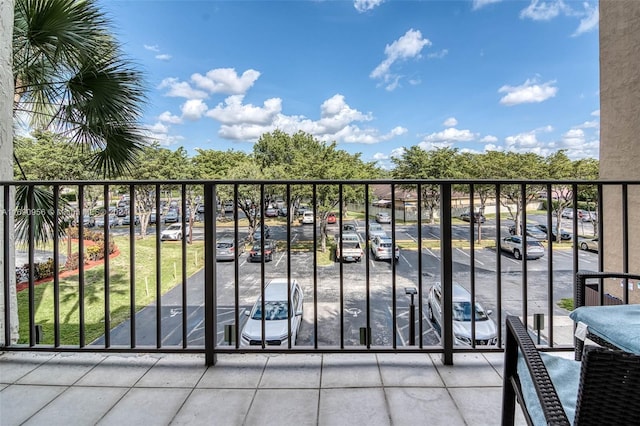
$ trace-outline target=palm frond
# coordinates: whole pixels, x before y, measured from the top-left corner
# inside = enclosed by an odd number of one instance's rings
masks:
[[[33,230],[34,241],[38,247],[53,239],[55,228],[54,226],[57,220],[59,225],[58,230],[58,236],[61,237],[65,235],[65,224],[73,218],[65,214],[60,214],[56,215],[53,193],[49,190],[45,188],[36,186],[18,186],[16,190],[15,233],[16,242],[23,244],[27,244],[30,239],[31,220],[33,219]],[[58,212],[72,212],[71,206],[62,199],[58,205]]]
[[[16,0],[13,43],[14,49],[14,79],[16,90],[14,110],[29,113],[32,127],[60,132],[87,151],[96,153],[94,164],[101,175],[113,177],[130,167],[140,146],[144,143],[138,123],[145,99],[142,73],[126,60],[117,42],[111,35],[108,18],[98,9],[96,0]]]

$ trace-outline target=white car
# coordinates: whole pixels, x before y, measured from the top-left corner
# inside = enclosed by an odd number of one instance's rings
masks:
[[[393,258],[397,261],[399,258],[399,249],[397,245],[394,250],[392,249],[393,245],[391,238],[378,236],[373,238],[370,247],[371,247],[371,251],[375,260],[389,260]]]
[[[310,210],[306,210],[303,214],[301,220],[302,224],[313,224],[314,222],[315,216],[314,212]]]
[[[512,254],[515,259],[521,259],[525,251],[522,247],[522,236],[513,235],[513,236],[503,238],[501,241],[500,248],[502,251],[506,251]],[[540,259],[544,254],[544,247],[540,241],[532,238],[527,238],[527,244],[526,255],[528,259]]]
[[[183,232],[182,227],[182,223],[173,223],[163,230],[160,237],[161,241],[169,240],[176,241],[181,240],[185,236],[189,234],[190,230],[190,227],[187,223],[186,228],[186,232]]]
[[[495,323],[490,317],[493,311],[484,309],[479,303],[475,303],[474,310],[471,306],[471,296],[469,292],[458,283],[453,283],[453,316],[452,327],[456,344],[471,345],[472,339],[471,327],[472,309],[475,313],[475,345],[495,345],[497,342],[497,328]],[[436,331],[442,330],[441,322],[442,320],[442,292],[440,283],[436,282],[429,291],[427,305],[429,319],[436,325]]]
[[[383,237],[387,237],[387,233],[381,225],[377,223],[369,223],[369,227],[368,231],[369,239],[370,240],[378,236]]]
[[[379,223],[391,223],[391,216],[388,214],[390,213],[382,212],[378,212],[376,216],[376,221]]]
[[[291,338],[292,347],[295,344],[303,316],[303,291],[298,281],[294,279],[290,281],[291,300],[287,302],[288,291],[287,278],[275,278],[268,282],[264,290],[264,308],[265,312],[264,319],[265,333],[264,344],[270,346],[287,346]],[[251,310],[245,313],[249,316],[242,330],[241,341],[242,346],[255,346],[262,345],[262,325],[263,321],[261,296],[259,296]],[[289,318],[291,322],[291,332],[289,335]]]

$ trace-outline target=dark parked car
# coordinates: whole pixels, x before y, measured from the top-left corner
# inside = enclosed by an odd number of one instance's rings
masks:
[[[263,260],[261,242],[257,240],[254,244],[249,254],[248,260],[251,262],[258,262]],[[264,240],[264,255],[265,261],[273,261],[273,256],[277,249],[276,242],[273,240]]]
[[[529,225],[529,223],[526,227],[526,232],[528,237],[534,238],[537,240],[543,241],[547,240],[547,234],[540,229],[537,225]],[[516,235],[516,229],[514,224],[509,227],[509,233],[512,235]]]
[[[561,228],[560,232],[561,240],[571,240],[572,236],[572,234],[568,232]],[[547,228],[547,226],[543,224],[539,224],[535,226],[540,229],[543,232],[548,235]],[[556,228],[554,226],[552,229],[552,236],[554,240],[557,240]]]
[[[474,212],[473,215],[473,219],[474,223],[485,223],[486,219],[485,216],[478,212]],[[470,212],[463,212],[459,217],[462,221],[470,222],[472,216]]]
[[[253,237],[254,241],[258,242],[260,241],[262,237],[262,233],[261,228],[262,227],[258,226],[254,233]],[[268,225],[264,225],[264,238],[266,239],[270,238],[270,228]]]

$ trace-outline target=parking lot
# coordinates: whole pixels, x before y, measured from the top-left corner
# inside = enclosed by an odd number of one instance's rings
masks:
[[[314,267],[312,251],[297,251],[290,254],[291,276],[299,281],[304,292],[304,315],[297,341],[298,346],[360,346],[360,327],[366,327],[368,317],[371,328],[371,344],[385,346],[405,346],[409,339],[409,311],[410,297],[405,293],[405,288],[417,288],[420,276],[423,284],[423,305],[421,314],[424,346],[439,345],[439,333],[428,319],[426,297],[429,289],[440,276],[440,251],[436,248],[422,248],[422,269],[418,270],[418,250],[401,248],[399,259],[395,266],[389,261],[374,261],[372,255],[368,261]],[[521,312],[523,262],[506,253],[497,254],[494,248],[477,247],[473,253],[476,300],[493,313],[492,318],[498,322],[496,261],[499,255],[501,260],[502,315]],[[553,262],[550,266],[547,252],[541,259],[526,261],[528,311],[545,312],[547,304],[547,270],[552,266],[554,281],[553,301],[573,297],[573,251],[565,248],[554,250]],[[285,251],[278,251],[271,262],[248,262],[246,253],[240,256],[237,264],[238,284],[238,305],[240,313],[240,331],[246,319],[244,312],[249,310],[259,296],[263,267],[265,283],[274,278],[287,276],[289,257]],[[234,322],[236,262],[217,262],[218,342],[224,346],[224,326]],[[202,309],[204,274],[201,269],[188,280],[188,338],[191,345],[203,340]],[[182,338],[181,325],[182,317],[181,290],[178,288],[163,297],[163,344],[179,344]],[[453,248],[453,279],[469,289],[471,280],[471,252],[468,246]],[[137,339],[154,339],[155,307],[148,307],[137,315]],[[578,251],[580,269],[597,270],[597,253]],[[417,238],[417,227],[408,225],[395,227],[396,241],[410,241]],[[313,238],[313,225],[292,227],[292,242]],[[469,235],[469,224],[454,225],[454,238],[461,239]],[[286,241],[286,226],[271,226],[272,238]],[[423,238],[436,238],[439,233],[439,226],[423,225]],[[495,238],[495,226],[488,221],[483,227],[483,239]],[[112,336],[112,340],[129,337],[124,324]],[[364,238],[364,222],[354,222],[360,235]],[[337,226],[330,226],[329,233],[338,232]],[[556,307],[558,314],[567,314],[562,308]],[[501,235],[509,235],[505,226]],[[416,297],[414,309],[418,310],[418,301]],[[384,224],[385,228],[391,233],[390,225]],[[392,289],[396,288],[394,300]]]

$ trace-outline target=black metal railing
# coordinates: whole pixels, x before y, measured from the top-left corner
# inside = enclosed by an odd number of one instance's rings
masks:
[[[503,351],[503,322],[507,314],[520,315],[526,325],[530,315],[543,313],[549,318],[543,344],[550,349],[569,349],[573,340],[558,341],[554,318],[568,314],[557,302],[572,298],[575,273],[580,269],[603,270],[603,250],[593,253],[581,252],[579,241],[597,236],[603,248],[603,191],[615,189],[621,193],[620,217],[623,224],[620,240],[624,269],[629,267],[629,224],[628,189],[638,183],[619,182],[383,180],[377,181],[163,181],[3,182],[4,341],[0,350],[53,351],[176,352],[206,353],[206,362],[213,365],[217,353],[266,352],[442,352],[444,362],[451,365],[453,353],[467,350]],[[562,242],[548,238],[542,259],[529,260],[526,251],[504,251],[510,223],[536,223],[555,231],[558,218],[546,206],[565,204],[574,218],[589,213],[589,220],[566,220],[573,240]],[[392,223],[383,225],[393,247],[400,246],[399,260],[376,261],[370,227],[381,210],[389,213]],[[361,262],[343,263],[347,225],[353,225],[360,238]],[[272,303],[269,282],[280,277],[299,286],[301,303],[293,302],[299,288],[287,284],[284,303]],[[216,243],[223,236],[235,242],[230,262],[223,262]],[[404,198],[383,206],[374,204],[380,193],[395,194],[401,190]],[[300,224],[295,213],[305,206],[314,211],[314,224]],[[259,265],[249,263],[241,248],[260,250]],[[169,232],[169,209],[178,213],[175,233]],[[469,223],[456,219],[464,211],[471,211]],[[335,224],[325,222],[330,211],[338,218]],[[337,264],[331,256],[339,248],[342,258]],[[533,238],[523,231],[521,247]],[[233,201],[233,211],[224,213],[227,200]],[[457,294],[456,282],[469,296]],[[479,224],[475,212],[488,221]],[[251,319],[251,311],[264,313]],[[253,242],[254,230],[261,236]],[[435,283],[442,284],[436,296]],[[275,210],[281,215],[267,218]],[[258,345],[244,345],[244,339]]]

